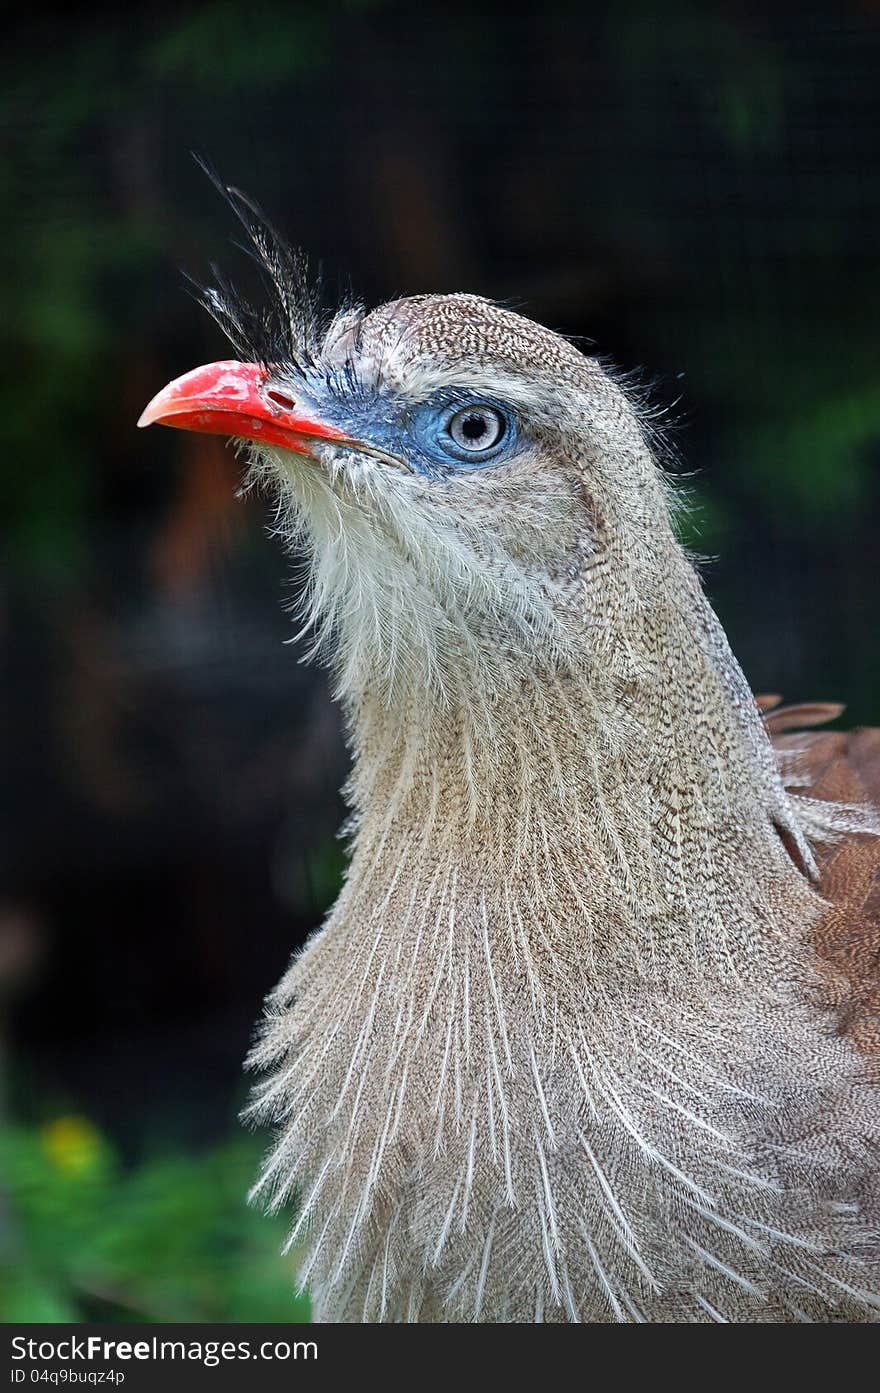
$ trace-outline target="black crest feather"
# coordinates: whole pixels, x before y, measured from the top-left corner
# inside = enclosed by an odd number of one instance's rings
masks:
[[[262,304],[254,305],[212,264],[213,285],[206,286],[192,281],[196,298],[214,319],[242,358],[269,368],[284,368],[301,374],[313,368],[326,332],[335,315],[323,307],[323,288],[320,274],[312,270],[305,252],[289,244],[255,203],[241,191],[227,184],[206,160],[194,154],[197,163],[228,204],[247,235],[245,245],[239,244],[259,268],[265,294]]]

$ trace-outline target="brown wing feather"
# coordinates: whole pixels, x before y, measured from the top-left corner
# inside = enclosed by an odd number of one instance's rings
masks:
[[[847,993],[840,1012],[840,1028],[857,1048],[880,1055],[880,837],[853,833],[832,844],[816,849],[821,874],[820,891],[831,907],[816,928],[813,942],[820,959],[847,983]],[[795,737],[783,732],[833,719],[843,710],[830,702],[793,707],[763,706],[765,722],[775,746],[783,750],[797,748],[810,774],[809,796],[831,801],[880,805],[880,729],[861,728],[850,732],[802,733]]]
[[[763,713],[764,725],[772,737],[787,730],[796,729],[800,730],[826,724],[838,718],[845,709],[842,704],[829,702],[807,703],[783,706],[779,705],[780,697],[758,698],[759,706]],[[772,706],[766,703],[772,702]]]

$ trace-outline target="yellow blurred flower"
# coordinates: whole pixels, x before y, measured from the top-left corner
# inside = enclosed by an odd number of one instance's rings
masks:
[[[56,1168],[70,1175],[84,1175],[94,1170],[104,1155],[104,1144],[100,1133],[86,1118],[75,1115],[59,1117],[41,1129],[41,1140],[44,1151]]]

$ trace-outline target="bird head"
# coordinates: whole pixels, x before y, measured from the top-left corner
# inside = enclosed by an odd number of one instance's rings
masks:
[[[139,422],[221,434],[246,442],[252,480],[270,483],[281,530],[310,557],[304,625],[330,646],[343,696],[381,687],[388,699],[428,693],[473,704],[475,686],[494,694],[543,670],[612,659],[615,615],[646,604],[668,584],[669,566],[662,559],[672,544],[666,490],[637,411],[609,374],[562,336],[474,294],[422,295],[394,300],[369,312],[352,305],[322,318],[300,258],[238,201],[270,286],[270,313],[252,311],[226,286],[202,294],[242,357],[202,366],[170,383],[150,402]]]

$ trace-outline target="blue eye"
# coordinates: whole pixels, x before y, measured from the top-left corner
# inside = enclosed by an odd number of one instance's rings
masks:
[[[460,409],[453,414],[446,424],[446,432],[457,449],[467,454],[480,455],[492,450],[501,443],[506,432],[506,421],[499,411],[487,405],[475,404]]]
[[[415,417],[412,423],[413,433],[430,472],[432,467],[456,462],[461,466],[478,468],[493,461],[510,450],[516,439],[516,425],[513,413],[502,404],[483,400],[470,400],[462,394],[455,400],[426,405]]]
[[[495,457],[508,442],[513,432],[508,416],[497,407],[484,402],[474,402],[446,410],[435,423],[434,442],[445,453],[460,461],[477,466]]]

